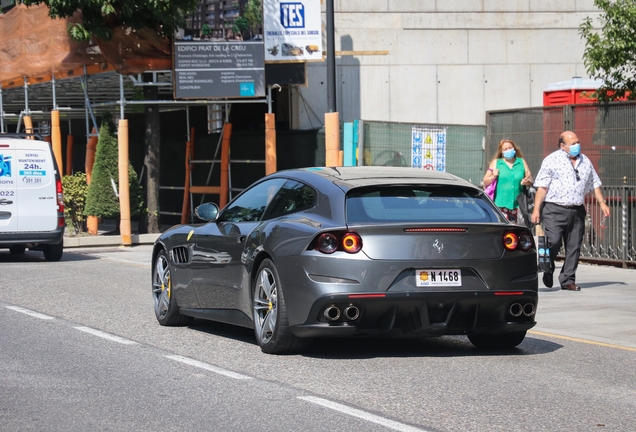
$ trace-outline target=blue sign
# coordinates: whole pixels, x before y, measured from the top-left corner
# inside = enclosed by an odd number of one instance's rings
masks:
[[[245,82],[240,84],[240,96],[250,97],[251,96],[255,96],[255,89],[254,82]]]
[[[11,177],[11,156],[4,156],[0,153],[0,177],[2,176],[6,176]]]
[[[280,3],[280,21],[281,25],[285,28],[305,28],[305,14],[304,5],[301,3]]]

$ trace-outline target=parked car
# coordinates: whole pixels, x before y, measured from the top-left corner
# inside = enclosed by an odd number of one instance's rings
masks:
[[[534,326],[538,297],[537,256],[532,233],[525,227],[509,223],[481,189],[449,173],[394,167],[324,167],[282,171],[265,177],[241,193],[222,210],[212,203],[201,204],[195,212],[206,223],[175,226],[162,234],[153,245],[152,290],[156,317],[161,325],[183,325],[202,318],[253,328],[258,343],[265,353],[282,353],[300,350],[311,337],[348,337],[367,336],[410,337],[466,335],[476,347],[514,347],[523,341],[527,330]],[[227,253],[227,260],[217,260],[218,253]]]
[[[43,251],[45,259],[49,261],[59,261],[63,254],[63,237],[65,228],[63,195],[61,179],[50,144],[32,135],[20,134],[0,134],[0,248],[8,248],[12,254],[23,254],[26,249]]]

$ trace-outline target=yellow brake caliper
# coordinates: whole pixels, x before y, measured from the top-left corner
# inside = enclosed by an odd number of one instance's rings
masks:
[[[171,296],[171,285],[170,276],[168,276],[167,281],[167,287],[162,281],[162,285],[161,287],[162,291],[167,290],[167,296],[169,300]]]

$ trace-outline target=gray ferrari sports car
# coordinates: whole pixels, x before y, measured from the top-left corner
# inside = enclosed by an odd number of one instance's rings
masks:
[[[509,223],[481,189],[451,174],[408,168],[378,167],[320,167],[276,172],[256,182],[220,210],[214,203],[204,203],[195,210],[198,217],[208,223],[175,226],[162,234],[153,246],[152,289],[156,317],[161,325],[187,325],[196,317],[253,328],[259,345],[265,353],[282,353],[300,350],[311,337],[411,337],[466,335],[476,347],[507,348],[518,346],[535,323],[538,295],[537,257],[533,236],[527,228]]]

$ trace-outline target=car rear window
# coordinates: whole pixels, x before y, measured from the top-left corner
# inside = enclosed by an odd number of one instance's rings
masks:
[[[415,222],[503,222],[502,218],[488,199],[481,191],[468,188],[436,186],[408,186],[379,186],[354,189],[347,194],[346,205],[347,223],[388,223]]]

